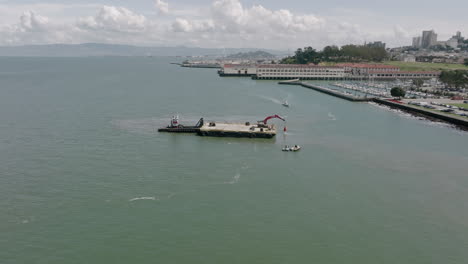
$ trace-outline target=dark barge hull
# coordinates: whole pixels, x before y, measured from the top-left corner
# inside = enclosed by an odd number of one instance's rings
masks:
[[[244,132],[226,131],[199,131],[198,130],[197,135],[201,136],[218,137],[226,137],[247,138],[272,138],[276,135],[272,133],[248,133]]]
[[[175,128],[167,127],[165,128],[159,128],[158,131],[159,132],[178,133],[197,133],[200,131],[199,127],[183,127]]]

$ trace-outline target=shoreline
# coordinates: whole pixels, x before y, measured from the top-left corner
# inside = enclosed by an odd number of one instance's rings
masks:
[[[468,118],[453,116],[452,115],[424,109],[408,105],[409,104],[400,103],[376,97],[363,98],[359,98],[351,95],[347,95],[343,93],[337,92],[333,90],[310,84],[299,81],[284,81],[277,84],[284,85],[297,85],[330,95],[343,99],[354,102],[372,102],[376,103],[380,105],[384,105],[394,109],[398,109],[407,113],[411,114],[415,116],[419,116],[424,117],[430,120],[434,120],[444,122],[455,126],[463,130],[468,131]]]

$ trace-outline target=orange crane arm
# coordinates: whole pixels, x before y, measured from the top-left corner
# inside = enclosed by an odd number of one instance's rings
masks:
[[[267,122],[269,119],[276,118],[280,119],[284,121],[286,120],[278,115],[273,115],[271,116],[266,117],[263,121],[264,124],[267,124]]]

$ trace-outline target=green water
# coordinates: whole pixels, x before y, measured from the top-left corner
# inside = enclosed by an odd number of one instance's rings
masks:
[[[12,264],[27,263],[281,263],[467,263],[468,252],[468,134],[445,125],[432,123],[368,104],[353,103],[295,86],[281,86],[269,81],[255,81],[243,78],[219,78],[214,70],[181,68],[171,64],[169,58],[0,58],[0,263]],[[215,138],[156,133],[157,127],[166,125],[172,113],[180,113],[182,123],[193,124],[201,117],[218,121],[257,121],[272,113],[287,116],[288,135],[279,134],[272,140]],[[302,145],[300,153],[284,153],[279,150],[284,143]],[[290,109],[281,106],[282,100],[289,100]],[[283,123],[274,121],[281,129]]]

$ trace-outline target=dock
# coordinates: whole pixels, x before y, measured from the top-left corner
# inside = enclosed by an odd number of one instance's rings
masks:
[[[373,101],[374,97],[358,97],[351,95],[350,95],[337,91],[327,88],[303,82],[296,80],[290,80],[288,81],[283,81],[279,82],[279,84],[286,85],[299,85],[303,87],[315,90],[319,92],[323,93],[337,97],[350,101],[357,102],[366,102]]]

